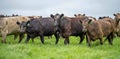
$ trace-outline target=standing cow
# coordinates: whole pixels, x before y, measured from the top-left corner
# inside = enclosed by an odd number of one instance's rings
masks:
[[[81,40],[80,41],[79,43],[83,43],[82,42],[84,38],[84,33],[82,32],[82,28],[83,28],[80,22],[78,21],[81,20],[86,20],[89,18],[85,17],[78,18],[74,17],[64,17],[64,14],[60,14],[52,15],[51,13],[51,17],[54,19],[55,23],[56,27],[57,25],[57,29],[59,29],[60,33],[61,34],[64,39],[65,37],[64,44],[69,44],[69,36],[79,36]]]
[[[84,21],[80,21],[84,27],[83,30],[85,33],[86,31],[86,36],[88,44],[88,46],[91,46],[90,42],[92,41],[96,41],[94,40],[98,39],[100,40],[100,44],[103,44],[103,37],[107,37],[107,38],[109,42],[109,44],[113,45],[112,44],[113,37],[115,30],[115,29],[119,22],[119,19],[116,19],[112,20],[102,20],[90,21],[92,20]]]
[[[116,30],[117,36],[119,36],[120,38],[120,23],[118,21],[118,27],[117,25]],[[120,13],[116,13],[118,14],[112,14],[116,17],[113,19],[117,20],[120,20]]]
[[[6,43],[6,36],[9,35],[15,35],[15,39],[19,34],[20,37],[19,42],[22,40],[23,36],[24,35],[20,34],[20,28],[16,23],[17,21],[21,22],[22,21],[26,21],[30,19],[27,17],[20,16],[18,17],[4,17],[0,18],[0,36],[2,36],[2,43]]]
[[[50,36],[54,34],[56,39],[55,45],[56,44],[57,44],[59,40],[59,32],[57,31],[55,26],[54,25],[54,20],[53,19],[49,17],[44,17],[46,18],[32,18],[30,21],[26,22],[21,22],[23,23],[17,22],[19,26],[20,24],[20,28],[21,32],[26,32],[27,34],[26,44],[28,42],[30,38],[34,39],[36,36],[40,36],[42,42],[44,45],[44,36]],[[29,25],[29,26],[28,27],[28,25]]]

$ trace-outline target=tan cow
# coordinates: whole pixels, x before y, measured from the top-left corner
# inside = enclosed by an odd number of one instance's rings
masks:
[[[21,41],[23,36],[21,33],[21,36],[19,32],[20,30],[20,29],[18,25],[16,23],[18,20],[20,22],[29,20],[29,18],[27,17],[21,16],[17,16],[19,17],[4,17],[0,18],[0,36],[2,36],[2,43],[6,43],[6,36],[9,35],[15,35],[15,37],[19,35],[20,35],[20,40],[18,41]]]

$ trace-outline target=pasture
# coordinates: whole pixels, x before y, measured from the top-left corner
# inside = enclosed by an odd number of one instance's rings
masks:
[[[92,42],[91,47],[88,47],[86,43],[86,40],[83,40],[85,41],[81,44],[77,44],[79,43],[79,37],[75,37],[71,36],[70,39],[70,43],[69,45],[65,45],[63,44],[64,42],[63,38],[60,38],[59,44],[55,45],[55,39],[53,35],[52,39],[48,39],[48,37],[45,37],[45,44],[42,44],[38,37],[34,39],[34,43],[33,44],[31,39],[28,43],[29,44],[26,44],[24,43],[25,39],[25,37],[20,44],[16,43],[18,42],[18,39],[16,40],[13,39],[13,36],[8,36],[6,42],[7,40],[7,44],[2,44],[0,41],[0,59],[120,59],[120,38],[118,37],[114,38],[113,45],[109,45],[108,41],[107,41],[102,45],[100,45],[99,40],[98,40],[94,42]]]

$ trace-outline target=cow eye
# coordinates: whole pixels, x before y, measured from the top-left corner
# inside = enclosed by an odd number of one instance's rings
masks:
[[[24,26],[22,27],[27,27],[25,26]]]

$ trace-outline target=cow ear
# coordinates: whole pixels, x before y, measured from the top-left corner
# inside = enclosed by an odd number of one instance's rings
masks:
[[[81,16],[81,14],[78,14],[78,16]]]
[[[52,14],[51,13],[50,17],[54,18],[54,15]]]
[[[80,23],[83,23],[81,22],[83,21],[79,20]]]
[[[85,14],[82,15],[85,16]]]
[[[24,17],[22,17],[22,19],[27,19]]]
[[[15,23],[18,25],[20,25],[20,22],[18,21]]]
[[[96,18],[93,19],[96,20]]]
[[[61,14],[60,17],[61,18],[65,15],[63,14]]]
[[[120,13],[118,13],[119,14],[120,16]]]
[[[102,19],[102,17],[99,17],[99,19]]]
[[[39,16],[39,18],[42,18],[42,16]]]
[[[112,14],[115,16],[116,16],[116,14]]]
[[[76,16],[78,15],[74,14],[75,17],[78,17]]]
[[[88,24],[91,24],[92,22],[91,18],[88,22]]]
[[[30,21],[27,21],[26,26],[29,27],[30,25]]]

